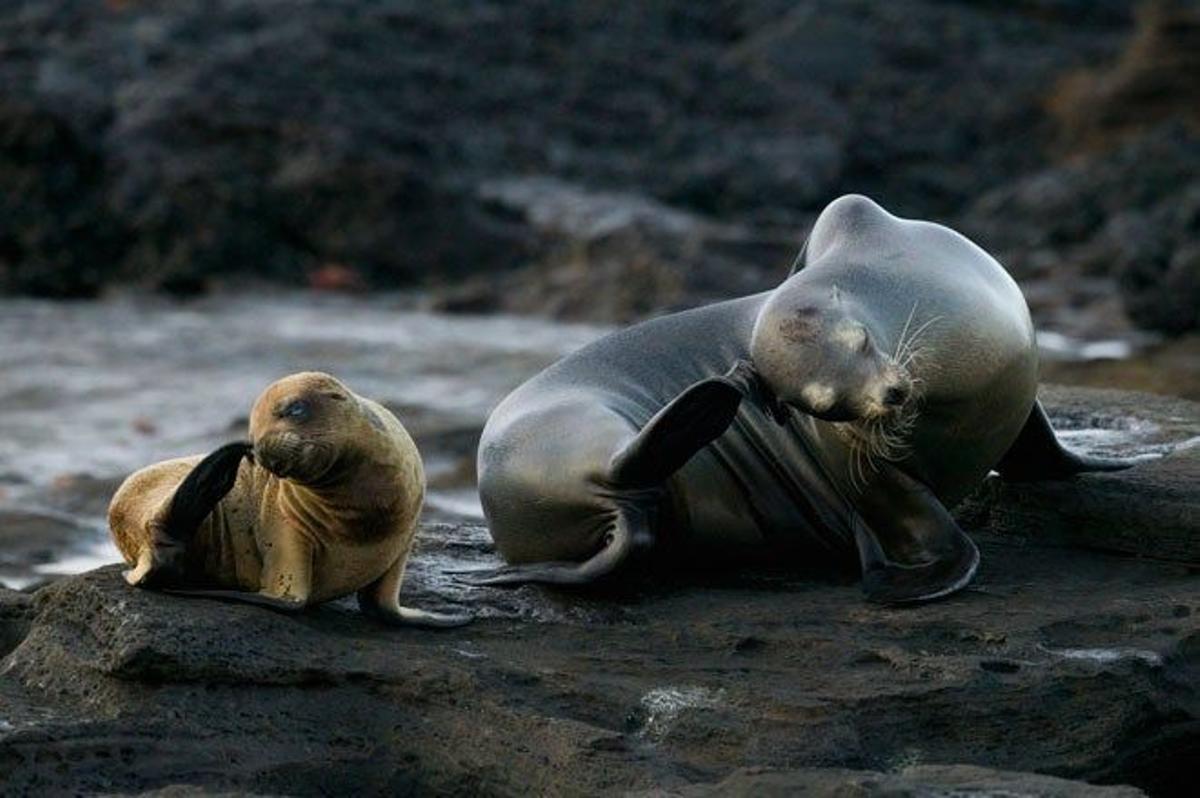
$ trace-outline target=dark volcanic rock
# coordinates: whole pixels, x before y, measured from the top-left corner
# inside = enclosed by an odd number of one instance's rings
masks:
[[[1200,190],[1194,178],[1200,168],[1200,135],[1186,127],[1171,122],[1104,155],[1093,155],[1022,178],[979,197],[964,217],[963,228],[983,246],[996,253],[1013,274],[1022,279],[1048,278],[1054,281],[1057,302],[1070,301],[1086,283],[1085,277],[1109,278],[1108,291],[1120,286],[1126,311],[1138,325],[1178,335],[1200,324],[1200,264],[1197,260],[1196,243],[1200,238]]]
[[[1200,126],[1200,85],[1193,78],[1200,70],[1200,10],[1192,0],[1151,0],[1138,6],[1136,31],[1118,60],[1112,64],[1078,71],[1062,80],[1050,103],[1050,110],[1060,123],[1062,143],[1074,148],[1101,149],[1118,139],[1129,138],[1169,118],[1181,118]]]
[[[1046,99],[1057,129],[1057,147],[1068,159],[985,192],[968,210],[962,224],[984,246],[997,252],[1017,277],[1052,278],[1058,304],[1080,304],[1080,277],[1110,277],[1109,290],[1119,286],[1126,313],[1137,326],[1176,335],[1200,328],[1200,184],[1200,85],[1193,77],[1200,68],[1200,8],[1193,2],[1147,2],[1139,13],[1137,30],[1117,60],[1067,75]]]
[[[1083,546],[1200,566],[1200,404],[1137,393],[1044,387],[1041,398],[1049,409],[1057,429],[1066,441],[1117,454],[1136,438],[1145,461],[1125,472],[1083,475],[1070,481],[1022,483],[1009,483],[994,475],[955,512],[965,524],[1048,544]]]
[[[695,785],[676,791],[648,791],[645,796],[678,796],[685,798],[708,796],[723,798],[749,797],[760,798],[782,798],[799,794],[816,798],[839,798],[850,795],[866,798],[919,798],[923,796],[978,796],[1046,798],[1132,798],[1145,794],[1139,790],[1126,786],[1103,787],[1028,773],[1015,773],[968,766],[916,766],[888,774],[829,769],[808,769],[785,771],[754,769],[739,770],[729,777],[713,785]]]
[[[801,242],[781,234],[774,238],[743,226],[725,224],[633,194],[594,191],[546,177],[498,181],[484,185],[479,195],[490,208],[519,221],[531,231],[531,264],[514,272],[480,276],[437,295],[432,306],[449,311],[538,313],[578,320],[603,321],[632,321],[656,311],[686,307],[769,289],[784,275]]]
[[[1119,282],[1132,323],[1174,335],[1197,327],[1200,292],[1196,214],[1196,40],[1200,25],[1194,3],[1155,3],[1133,23],[1132,2],[1031,1],[1018,3],[860,2],[635,3],[477,0],[450,4],[364,0],[144,0],[25,0],[0,7],[0,182],[0,292],[86,296],[115,281],[188,294],[243,275],[315,287],[432,286],[439,306],[470,311],[500,309],[615,322],[758,289],[777,279],[813,214],[840,193],[864,191],[898,213],[965,226],[1024,278],[1054,277],[1053,310],[1100,307]],[[533,207],[555,197],[596,210],[606,203],[641,212],[605,232],[545,226]]]
[[[953,601],[905,612],[868,607],[854,586],[782,579],[716,579],[648,585],[614,598],[625,610],[622,620],[484,621],[448,635],[384,630],[337,606],[292,619],[259,610],[130,591],[112,567],[42,589],[31,631],[3,663],[7,731],[0,731],[0,757],[9,790],[134,790],[188,781],[216,788],[310,795],[332,786],[375,793],[407,788],[442,794],[466,789],[490,794],[554,791],[595,793],[713,781],[739,767],[842,767],[886,771],[926,763],[973,763],[1087,779],[1133,781],[1163,794],[1182,794],[1178,780],[1196,745],[1194,685],[1188,682],[1200,617],[1193,578],[1180,568],[984,540],[985,570],[976,589]],[[535,606],[563,600],[544,590],[524,589],[520,602]],[[471,601],[482,610],[499,591],[477,590]],[[61,757],[74,763],[68,771],[48,770],[40,764]]]
[[[19,644],[27,635],[34,612],[32,595],[0,587],[0,656],[5,655]]]
[[[1088,782],[1135,785],[1153,796],[1190,796],[1200,740],[1200,590],[1196,566],[1088,550],[1104,543],[1116,505],[1086,498],[1119,496],[1121,523],[1148,540],[1181,528],[1195,541],[1198,496],[1183,481],[1195,463],[1186,449],[1119,474],[1081,478],[1055,486],[1052,500],[1025,488],[992,492],[972,500],[997,518],[1023,516],[1023,535],[978,529],[984,564],[972,588],[948,600],[905,611],[867,605],[852,580],[787,565],[722,574],[715,570],[630,572],[622,583],[585,591],[474,588],[450,581],[442,572],[447,566],[494,562],[484,529],[473,524],[426,524],[404,589],[406,601],[419,606],[470,608],[479,618],[472,626],[440,633],[380,628],[342,601],[296,616],[130,589],[115,566],[60,581],[30,596],[0,591],[0,790],[6,793],[224,790],[263,794],[384,793],[740,795],[809,793],[879,795],[974,794],[1068,796],[1091,794]],[[1165,451],[1196,435],[1200,420],[1194,404],[1132,395],[1047,389],[1042,397],[1071,444],[1120,453]],[[1057,522],[1061,503],[1074,523],[1071,537],[1038,533]]]
[[[1129,3],[1030,2],[1017,4],[792,2],[764,0],[741,4],[491,1],[445,4],[375,0],[143,0],[26,0],[0,9],[0,85],[7,100],[0,108],[0,172],[29,193],[0,220],[0,285],[6,290],[83,294],[114,278],[189,292],[222,275],[248,273],[299,283],[306,272],[336,262],[382,286],[505,268],[528,258],[531,230],[480,200],[481,185],[515,176],[550,175],[596,190],[632,192],[725,221],[796,229],[827,200],[852,189],[872,193],[902,213],[946,218],[985,188],[1042,166],[1056,127],[1040,107],[1050,77],[1113,58],[1129,33]]]
[[[104,200],[105,164],[97,142],[87,142],[65,120],[35,102],[6,99],[0,103],[0,227],[0,293],[18,292],[60,297],[89,296],[113,276],[108,272],[128,245],[123,230]]]

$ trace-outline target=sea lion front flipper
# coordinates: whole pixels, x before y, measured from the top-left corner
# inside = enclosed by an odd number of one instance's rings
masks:
[[[164,513],[150,523],[150,545],[141,552],[134,568],[123,573],[126,581],[133,586],[151,588],[182,582],[186,577],[188,546],[200,526],[236,483],[242,459],[252,454],[252,445],[245,442],[235,442],[216,449],[193,467],[174,491]]]
[[[538,583],[564,585],[580,585],[589,584],[613,571],[639,548],[650,545],[653,540],[648,513],[631,502],[618,507],[612,528],[607,533],[604,544],[596,554],[582,562],[553,561],[488,569],[450,570],[460,581],[477,586],[499,586]]]
[[[384,624],[403,627],[448,628],[463,626],[471,622],[473,617],[466,614],[457,615],[438,613],[401,606],[399,602],[399,593],[408,555],[406,550],[378,580],[357,592],[357,602],[364,615]]]
[[[1024,426],[1016,439],[995,469],[1007,481],[1063,480],[1080,473],[1123,470],[1136,464],[1140,459],[1123,459],[1095,457],[1073,453],[1062,446],[1040,402],[1036,401]]]
[[[174,493],[163,524],[165,534],[179,540],[190,540],[200,525],[234,486],[243,459],[251,454],[253,446],[246,442],[235,442],[223,446],[215,450],[198,463],[186,476]]]
[[[615,454],[610,464],[610,477],[617,487],[640,488],[653,487],[661,484],[692,458],[695,453],[721,435],[733,421],[745,393],[728,376],[704,379],[688,387],[650,419],[637,435]]]
[[[880,464],[878,474],[856,500],[857,512],[852,522],[863,572],[862,588],[869,601],[886,604],[911,604],[943,597],[964,588],[973,577],[980,559],[977,547],[955,522],[949,512],[928,487],[891,464]]]
[[[284,535],[276,538],[263,560],[261,579],[262,589],[257,592],[228,589],[189,588],[185,589],[166,589],[171,594],[251,604],[282,612],[297,612],[307,608],[312,591],[312,570],[313,546],[307,539],[299,535]]]

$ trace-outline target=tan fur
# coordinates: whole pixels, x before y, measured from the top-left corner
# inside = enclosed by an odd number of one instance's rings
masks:
[[[244,592],[303,607],[357,592],[364,609],[398,618],[406,613],[424,615],[398,606],[399,587],[415,535],[426,486],[422,463],[414,442],[397,419],[381,405],[359,396],[330,375],[308,372],[287,376],[268,387],[255,403],[250,422],[250,437],[255,449],[255,462],[242,461],[235,485],[205,521],[187,548],[189,566],[201,573],[205,588]],[[136,585],[155,564],[156,537],[176,489],[202,456],[165,461],[133,473],[118,489],[108,511],[113,539],[132,569],[126,577]],[[308,403],[312,416],[300,422],[282,412],[298,399]]]

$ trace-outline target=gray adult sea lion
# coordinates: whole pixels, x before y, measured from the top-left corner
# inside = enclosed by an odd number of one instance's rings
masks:
[[[130,585],[250,603],[292,612],[355,592],[364,614],[393,625],[456,626],[469,619],[400,606],[398,598],[405,567],[414,542],[425,491],[424,471],[417,448],[403,426],[385,407],[356,394],[331,375],[305,371],[276,381],[259,396],[250,415],[250,443],[232,443],[208,455],[174,459],[148,466],[127,478],[113,497],[108,514],[112,536],[131,569],[125,573]]]
[[[480,495],[495,546],[510,566],[468,576],[476,584],[587,583],[614,570],[635,550],[667,534],[686,545],[737,548],[799,539],[835,555],[858,552],[867,598],[888,604],[934,599],[965,587],[976,570],[980,553],[947,512],[993,468],[1009,479],[1048,479],[1129,465],[1071,454],[1060,445],[1036,397],[1037,351],[1029,311],[1017,285],[992,257],[961,235],[939,224],[896,218],[865,197],[849,195],[832,202],[820,215],[788,278],[775,290],[647,321],[607,336],[554,364],[515,390],[490,414],[477,455]]]

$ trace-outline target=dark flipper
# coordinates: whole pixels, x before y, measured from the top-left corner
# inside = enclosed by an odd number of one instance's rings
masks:
[[[978,549],[928,487],[890,464],[883,464],[878,475],[855,501],[860,515],[853,520],[863,573],[862,587],[869,601],[886,604],[912,604],[939,598],[963,589],[973,577],[980,560]]]
[[[1035,402],[1029,417],[1017,438],[995,469],[1005,480],[1013,481],[1061,480],[1085,472],[1122,470],[1136,464],[1135,460],[1093,457],[1074,453],[1064,448],[1058,440],[1051,424],[1040,402]]]
[[[611,480],[619,487],[644,488],[660,485],[693,457],[698,451],[721,435],[733,421],[743,396],[742,391],[727,377],[713,377],[693,384],[658,412],[628,444],[614,456],[611,465]]]
[[[460,580],[474,585],[513,585],[533,582],[564,585],[588,584],[616,569],[638,548],[649,545],[653,538],[652,517],[661,485],[699,451],[721,435],[733,421],[743,398],[753,395],[754,373],[747,363],[739,362],[725,375],[702,380],[690,386],[664,407],[612,458],[609,470],[611,485],[626,499],[618,501],[614,520],[599,551],[583,562],[546,562],[458,572]]]
[[[239,442],[222,446],[207,456],[191,470],[175,490],[162,522],[153,528],[153,550],[144,553],[138,567],[126,573],[126,579],[133,585],[147,588],[181,584],[187,581],[188,546],[200,526],[235,484],[242,459],[250,455],[252,447],[249,443]]]
[[[235,483],[242,460],[252,452],[252,445],[245,442],[236,442],[221,447],[209,454],[191,470],[175,491],[163,524],[165,533],[176,540],[189,541],[200,525],[211,513],[219,501],[229,493]]]
[[[494,569],[477,569],[447,572],[458,576],[460,581],[479,586],[494,586],[536,583],[567,585],[580,585],[589,584],[615,570],[638,548],[648,544],[651,539],[650,512],[633,505],[625,505],[618,509],[615,520],[600,551],[587,560],[580,562],[546,562],[507,566]]]

